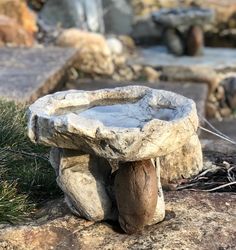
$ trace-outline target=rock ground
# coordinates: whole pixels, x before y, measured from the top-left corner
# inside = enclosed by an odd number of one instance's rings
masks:
[[[117,224],[104,223],[93,223],[70,215],[64,208],[64,203],[60,202],[60,206],[55,205],[59,203],[50,203],[51,210],[47,207],[46,214],[55,207],[54,213],[49,220],[43,220],[20,226],[5,226],[0,229],[0,246],[5,246],[5,249],[29,250],[34,249],[40,250],[49,249],[92,249],[169,249],[175,250],[180,249],[210,249],[214,250],[225,249],[236,249],[236,213],[235,194],[231,193],[210,193],[185,191],[165,192],[166,208],[166,217],[164,222],[148,227],[141,233],[130,235],[124,234]],[[63,217],[58,217],[54,216],[62,210]]]

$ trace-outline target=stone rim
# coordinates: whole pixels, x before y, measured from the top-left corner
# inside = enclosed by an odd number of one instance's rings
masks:
[[[168,154],[185,144],[189,137],[195,133],[198,127],[198,119],[195,102],[183,96],[168,91],[152,89],[147,87],[139,86],[129,86],[111,89],[107,89],[91,91],[76,90],[60,92],[42,97],[29,107],[28,135],[33,142],[64,148],[77,149],[81,149],[85,152],[109,159],[114,159],[124,161],[130,161],[153,158]],[[61,107],[67,107],[73,103],[74,106],[82,105],[101,100],[105,96],[111,98],[117,98],[117,96],[130,99],[137,97],[141,98],[148,95],[152,97],[158,96],[166,99],[173,99],[171,105],[179,107],[184,114],[181,118],[170,121],[165,121],[157,119],[153,119],[145,124],[142,128],[109,128],[105,126],[97,128],[93,123],[89,128],[81,127],[78,119],[70,113],[60,117],[55,117],[53,113],[58,105]],[[167,139],[172,137],[176,138],[174,143]],[[67,139],[71,140],[71,144],[65,143]]]

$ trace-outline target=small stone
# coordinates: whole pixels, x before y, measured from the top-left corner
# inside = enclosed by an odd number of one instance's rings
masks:
[[[206,111],[207,117],[212,118],[219,116],[218,105],[215,103],[207,102],[206,107]]]
[[[236,77],[231,77],[224,79],[222,83],[223,86],[225,91],[225,96],[226,100],[229,105],[231,109],[235,109],[236,107]]]
[[[156,209],[157,199],[157,182],[156,173],[153,165],[150,159],[145,161],[131,162],[121,163],[117,172],[115,179],[115,194],[118,208],[119,216],[119,222],[122,228],[126,233],[131,234],[142,230],[145,225],[149,224],[152,220]]]
[[[106,40],[109,48],[110,48],[112,54],[120,55],[123,51],[123,46],[121,42],[119,42],[121,41],[113,37],[112,37],[110,38],[109,38]]]
[[[79,30],[75,28],[71,28],[63,31],[58,38],[56,44],[63,47],[73,47],[79,49],[80,51],[77,62],[74,67],[84,72],[93,74],[95,73],[105,75],[111,75],[114,71],[114,66],[112,62],[112,54],[110,49],[105,39],[102,35],[94,33]]]
[[[223,86],[221,85],[220,85],[216,88],[215,92],[215,96],[218,101],[226,99],[225,98],[225,91]]]
[[[203,54],[204,39],[204,35],[202,29],[198,26],[194,26],[190,27],[187,33],[186,49],[187,55],[194,56],[198,56]]]
[[[135,42],[134,41],[130,36],[126,35],[119,35],[118,38],[122,43],[125,49],[129,51],[127,52],[134,52],[136,48]]]
[[[227,117],[231,115],[232,114],[232,110],[230,108],[226,107],[222,108],[219,110],[221,116],[223,117]]]
[[[82,30],[87,30],[93,32],[104,32],[104,26],[102,5],[101,0],[88,0],[90,1],[82,0],[49,0],[51,1],[46,1],[42,9],[39,14],[40,19],[48,26],[55,28],[59,25],[64,28],[69,28],[74,27],[78,28]]]
[[[113,55],[113,63],[115,67],[124,67],[126,62],[126,57],[123,55]]]
[[[121,0],[117,1],[111,0],[103,0],[102,3],[103,3],[104,13],[103,18],[104,16],[105,29],[106,33],[119,34],[128,34],[131,32],[132,28],[133,13],[130,1],[126,0]]]
[[[160,73],[153,68],[151,67],[147,66],[143,68],[143,72],[149,82],[153,82],[151,83],[158,81],[160,77]]]

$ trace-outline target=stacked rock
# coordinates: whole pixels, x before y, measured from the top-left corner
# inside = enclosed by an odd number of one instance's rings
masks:
[[[110,219],[118,220],[123,230],[129,234],[142,230],[147,225],[151,225],[163,220],[165,216],[165,204],[161,184],[161,180],[165,183],[178,178],[188,177],[199,172],[202,168],[202,155],[201,146],[197,135],[198,119],[195,103],[191,100],[171,92],[139,86],[130,86],[112,89],[105,89],[94,91],[82,91],[76,90],[60,92],[42,97],[29,107],[28,135],[33,142],[52,146],[51,157],[51,162],[56,172],[58,184],[64,192],[67,203],[74,213],[89,220],[98,221]]]
[[[163,9],[153,13],[152,17],[156,25],[164,27],[164,41],[169,51],[175,55],[179,56],[184,55],[195,56],[203,54],[204,42],[204,37],[203,28],[205,25],[213,22],[215,17],[213,10],[201,8],[191,7],[193,8],[185,8]]]

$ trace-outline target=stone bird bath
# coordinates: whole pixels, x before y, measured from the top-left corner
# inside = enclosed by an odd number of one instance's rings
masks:
[[[64,192],[66,201],[71,210],[76,214],[90,220],[99,221],[107,219],[118,220],[123,230],[129,234],[141,230],[146,225],[154,224],[163,220],[165,216],[165,209],[161,181],[166,182],[183,177],[188,177],[198,172],[202,167],[202,159],[201,148],[197,134],[198,120],[195,103],[191,100],[171,92],[139,86],[129,86],[120,88],[91,91],[83,91],[75,90],[60,92],[42,97],[29,107],[28,135],[33,142],[52,146],[50,161],[56,172],[58,184]]]

